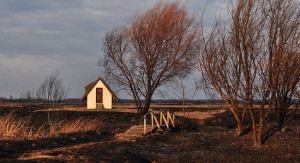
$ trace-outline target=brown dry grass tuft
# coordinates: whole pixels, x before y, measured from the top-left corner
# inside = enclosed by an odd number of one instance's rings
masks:
[[[0,140],[25,140],[23,139],[32,140],[42,138],[53,137],[61,134],[65,134],[79,132],[97,131],[98,132],[100,131],[103,125],[104,117],[102,116],[93,119],[89,118],[85,119],[86,118],[81,118],[74,120],[65,120],[57,121],[49,127],[46,125],[47,123],[35,128],[30,126],[30,118],[18,118],[14,112],[11,112],[0,116]]]
[[[52,136],[54,136],[58,134],[70,133],[79,132],[96,131],[98,132],[103,124],[104,117],[101,117],[101,116],[94,119],[78,118],[80,119],[65,121],[67,120],[58,121],[54,123],[53,124],[50,128],[50,133],[48,133]]]
[[[27,127],[29,123],[30,122],[28,118],[22,118],[24,119],[18,118],[17,118],[13,111],[9,113],[3,114],[4,115],[0,116],[0,139],[19,139],[19,137],[25,134],[28,127]]]

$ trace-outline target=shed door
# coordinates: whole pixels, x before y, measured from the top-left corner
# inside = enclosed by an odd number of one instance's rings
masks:
[[[103,103],[103,89],[101,88],[96,88],[96,103]]]

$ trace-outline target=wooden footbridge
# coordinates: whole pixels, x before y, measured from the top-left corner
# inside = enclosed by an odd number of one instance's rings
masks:
[[[169,110],[163,109],[156,110],[152,109],[148,109],[150,110],[143,116],[144,122],[144,134],[145,134],[154,130],[157,126],[158,130],[162,130],[162,126],[166,126],[167,129],[170,129],[170,125],[173,125],[171,126],[175,127],[175,115],[174,113],[170,113]],[[151,128],[147,126],[147,116],[151,115]],[[161,116],[160,117],[158,122],[158,120],[156,116],[157,115]]]
[[[170,129],[171,125],[173,127],[175,127],[175,114],[170,112],[168,111],[170,110],[156,109],[158,110],[150,109],[149,110],[143,117],[144,123],[143,125],[137,125],[133,126],[124,133],[117,134],[116,136],[118,140],[125,141],[132,141],[139,137],[141,137],[146,134],[150,132],[154,132],[152,131],[157,128],[158,131],[162,131],[164,129]],[[147,124],[147,119],[150,120],[151,124]],[[159,119],[157,118],[159,115]],[[150,119],[149,117],[150,115]]]

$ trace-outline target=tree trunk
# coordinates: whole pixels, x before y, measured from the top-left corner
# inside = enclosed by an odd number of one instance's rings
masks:
[[[277,115],[278,123],[278,130],[281,131],[284,127],[284,123],[285,115],[283,110],[279,110],[281,111],[278,111],[278,117]]]
[[[238,124],[237,128],[236,129],[236,136],[238,136],[242,135],[242,134],[244,131],[243,132],[244,128],[243,130],[243,125],[242,121],[239,116],[236,112],[233,112],[235,118]]]
[[[242,135],[244,131],[243,126],[243,125],[240,119],[238,121],[237,119],[238,126],[236,130],[236,136],[238,136]]]
[[[253,142],[255,147],[259,146],[258,145],[257,140],[257,136],[256,125],[255,118],[253,110],[253,108],[250,108],[249,110],[252,122],[253,136]]]
[[[152,97],[151,93],[147,93],[147,95],[145,99],[144,105],[143,106],[140,110],[140,118],[148,112],[150,107],[151,101],[151,95]]]
[[[257,137],[257,142],[256,146],[259,147],[262,145],[262,137],[263,123],[264,118],[263,117],[263,108],[264,107],[260,108],[260,114],[259,125]]]
[[[282,130],[284,123],[284,118],[283,114],[281,110],[278,110],[277,115],[276,113],[277,117],[277,128],[280,132]]]

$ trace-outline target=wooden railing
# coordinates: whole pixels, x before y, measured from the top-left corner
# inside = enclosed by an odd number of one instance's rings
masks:
[[[161,130],[161,126],[163,125],[163,121],[168,130],[170,127],[170,122],[173,127],[175,127],[175,115],[174,113],[170,113],[169,110],[157,110],[149,109],[149,111],[143,116],[144,122],[144,134],[148,133],[147,132],[147,116],[150,115],[151,115],[151,127],[153,128],[155,123],[159,130],[160,128]],[[160,120],[158,123],[158,120],[154,112],[158,112],[160,116]]]

